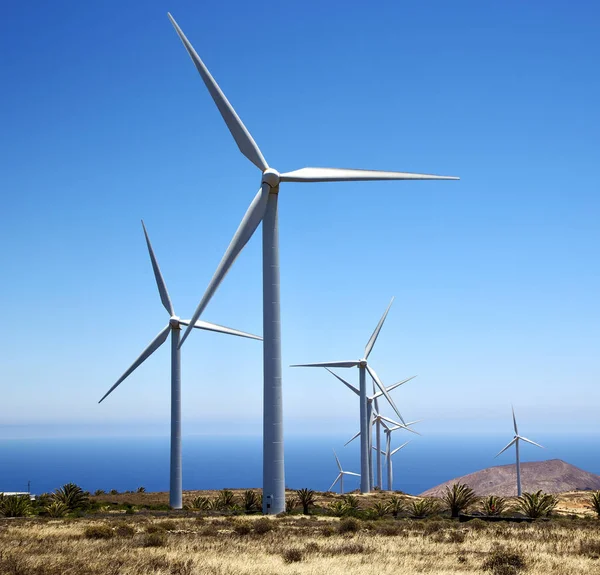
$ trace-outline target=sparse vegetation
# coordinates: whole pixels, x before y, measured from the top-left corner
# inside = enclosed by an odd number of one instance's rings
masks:
[[[512,550],[508,550],[504,548],[500,548],[493,551],[483,563],[481,568],[485,571],[491,571],[493,575],[514,575],[519,573],[526,568],[526,562],[522,554],[517,551]]]
[[[534,493],[525,492],[521,497],[518,497],[516,503],[519,510],[525,515],[533,519],[550,516],[552,512],[558,504],[558,500],[554,495],[543,493],[540,489]]]
[[[472,489],[466,484],[455,483],[450,487],[446,487],[442,500],[445,505],[450,511],[453,518],[458,517],[461,512],[467,509],[477,501],[477,497]]]

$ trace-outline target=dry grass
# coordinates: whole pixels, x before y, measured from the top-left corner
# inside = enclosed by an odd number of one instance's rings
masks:
[[[310,518],[290,516],[280,518],[232,517],[227,518],[172,516],[166,521],[159,517],[136,515],[119,517],[46,520],[40,518],[0,520],[0,574],[21,575],[246,575],[312,574],[345,575],[377,573],[383,575],[428,573],[437,575],[523,573],[533,575],[600,574],[600,521],[559,521],[528,524],[462,524],[445,519],[359,522],[357,531],[340,529],[340,521],[332,518]],[[89,533],[101,533],[111,529],[113,536],[94,538]],[[276,528],[265,531],[260,522],[270,521]]]

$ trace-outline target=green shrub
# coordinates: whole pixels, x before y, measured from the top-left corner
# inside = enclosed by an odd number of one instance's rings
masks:
[[[591,494],[588,506],[591,509],[596,513],[598,518],[600,519],[600,491],[596,491]]]
[[[115,535],[121,537],[126,538],[130,538],[134,536],[136,532],[135,528],[129,525],[125,524],[118,524],[115,529]]]
[[[69,512],[69,508],[63,502],[57,501],[52,501],[43,508],[44,512],[49,516],[54,518],[58,518],[63,517]]]
[[[236,500],[235,495],[232,491],[227,489],[224,489],[219,492],[216,502],[218,508],[224,510],[230,509],[236,504]]]
[[[316,495],[314,491],[310,489],[303,488],[295,491],[300,504],[302,506],[304,515],[308,515],[310,507],[315,505],[316,499]]]
[[[286,512],[290,513],[292,512],[299,506],[300,502],[297,496],[289,495],[286,498]]]
[[[408,512],[411,518],[424,518],[428,516],[432,515],[438,511],[438,504],[436,500],[432,499],[423,499],[419,500],[413,500],[408,508]]]
[[[211,501],[208,497],[200,496],[195,498],[191,501],[191,505],[192,509],[199,510],[207,510],[211,508]]]
[[[549,516],[555,508],[558,503],[558,498],[552,495],[543,492],[539,489],[536,493],[525,492],[522,496],[517,498],[517,507],[526,516],[534,519]]]
[[[482,512],[487,516],[499,516],[507,508],[507,503],[505,498],[491,495],[482,500]]]
[[[330,502],[327,508],[329,514],[336,517],[340,517],[344,516],[348,513],[349,509],[345,502],[340,500],[336,500],[331,502]]]
[[[348,509],[352,511],[356,511],[359,510],[360,506],[359,505],[359,498],[353,495],[349,494],[345,495],[343,499]]]
[[[466,484],[455,483],[450,487],[446,487],[442,500],[446,506],[450,511],[453,518],[459,517],[460,512],[465,510],[477,501],[477,497],[474,491]]]
[[[0,498],[0,516],[9,517],[24,517],[31,514],[32,510],[31,501],[29,495],[18,495],[6,496],[2,495]]]
[[[246,490],[243,495],[243,508],[246,513],[254,513],[260,511],[262,508],[262,503],[261,499],[258,494],[254,491],[250,490]]]
[[[373,513],[378,517],[383,517],[389,513],[389,508],[387,504],[381,502],[377,502],[373,505],[372,509]]]
[[[405,511],[405,507],[404,503],[400,497],[396,496],[391,496],[387,501],[387,506],[389,511],[395,519],[400,514]]]
[[[84,533],[84,537],[90,539],[108,539],[114,537],[115,533],[112,528],[108,525],[99,524],[97,525],[92,525],[85,528]]]
[[[340,521],[338,528],[338,532],[342,534],[347,533],[352,533],[356,532],[360,530],[361,524],[359,520],[353,517],[346,517]]]
[[[524,558],[520,553],[502,548],[500,548],[493,551],[482,564],[482,569],[485,571],[491,571],[493,575],[507,575],[516,574],[520,571],[526,569],[526,562]]]

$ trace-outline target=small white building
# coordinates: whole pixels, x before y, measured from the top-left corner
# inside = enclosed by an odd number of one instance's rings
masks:
[[[8,497],[13,496],[29,496],[30,500],[34,501],[36,496],[28,492],[0,492],[0,496],[4,496]]]

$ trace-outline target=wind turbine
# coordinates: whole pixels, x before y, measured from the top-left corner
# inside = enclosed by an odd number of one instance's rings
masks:
[[[383,171],[330,168],[304,168],[282,174],[269,166],[258,146],[195,50],[170,13],[169,18],[200,75],[241,153],[261,171],[261,185],[244,216],[212,278],[192,318],[192,324],[199,318],[237,257],[262,221],[263,297],[263,363],[264,367],[263,464],[263,512],[275,514],[285,511],[285,489],[282,408],[279,248],[278,233],[278,197],[280,182],[316,182],[394,180],[453,180],[459,178],[443,176]],[[274,74],[270,72],[266,73],[267,89],[273,89]],[[181,343],[187,338],[191,330],[187,328]]]
[[[335,480],[328,490],[330,492],[339,480],[340,486],[340,494],[344,494],[343,487],[343,481],[344,475],[348,475],[360,477],[358,473],[344,471],[341,466],[340,462],[334,450],[334,454],[339,471],[339,473]]]
[[[519,445],[519,439],[527,443],[543,448],[543,446],[531,440],[519,435],[516,419],[514,411],[514,407],[510,406],[512,407],[512,412],[514,428],[515,435],[512,441],[501,450],[495,457],[497,457],[505,451],[514,444],[516,449],[516,465],[517,487],[517,495],[520,497],[522,493],[521,484],[520,462]]]
[[[142,222],[143,229],[161,301],[170,316],[169,323],[152,341],[135,361],[108,391],[99,402],[100,403],[111,393],[167,340],[170,332],[171,336],[171,434],[170,457],[170,506],[175,509],[182,509],[181,418],[181,372],[179,343],[181,325],[185,326],[259,340],[263,338],[251,334],[203,321],[182,320],[176,315],[148,235],[143,220]]]
[[[393,491],[393,475],[392,456],[399,451],[405,447],[411,440],[407,441],[403,444],[397,448],[392,451],[391,448],[391,430],[383,428],[386,434],[386,452],[385,450],[387,473],[387,491]]]
[[[367,398],[366,375],[367,371],[404,425],[405,423],[403,418],[390,395],[374,370],[368,363],[368,358],[378,337],[394,299],[393,297],[365,347],[364,357],[358,360],[325,362],[306,364],[292,365],[292,367],[332,367],[345,368],[358,367],[359,371],[360,422],[361,460],[361,493],[370,493],[370,478],[369,469],[371,458],[371,431],[369,405]]]

